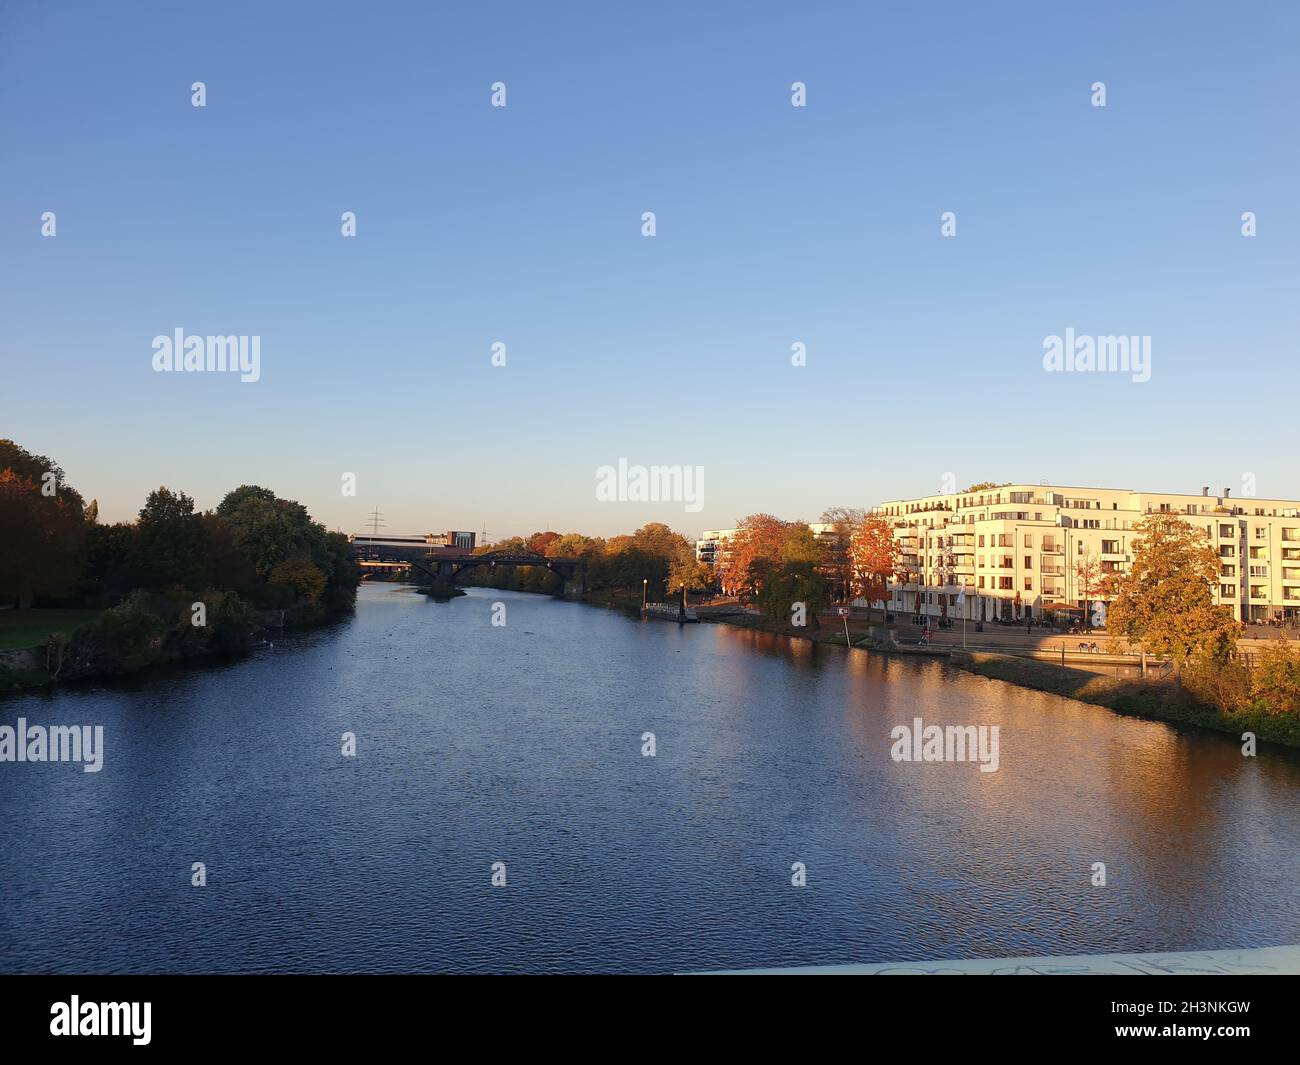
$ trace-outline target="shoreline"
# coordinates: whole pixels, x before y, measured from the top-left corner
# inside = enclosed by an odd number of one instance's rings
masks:
[[[940,647],[921,648],[873,643],[867,633],[851,633],[848,644],[833,622],[803,630],[757,614],[704,614],[697,621],[890,657],[933,660],[942,659],[963,672],[1098,706],[1117,714],[1231,736],[1239,743],[1244,732],[1253,732],[1260,742],[1294,751],[1300,749],[1300,722],[1281,715],[1252,711],[1230,714],[1194,702],[1181,690],[1175,678],[1142,679],[1109,677],[1086,670],[1011,654]],[[161,655],[128,670],[102,670],[62,677],[47,672],[0,664],[0,696],[139,675],[154,669],[186,665],[201,667],[236,662],[256,648],[252,643],[234,654],[209,648]],[[266,611],[249,635],[254,638],[270,631],[292,632],[323,628],[355,615],[355,603],[349,611],[323,613],[293,623],[282,617],[279,625],[270,622]],[[572,600],[588,606],[618,610],[640,618],[640,597],[594,592]],[[28,658],[32,662],[45,657],[46,647],[39,646],[0,652],[0,663]],[[412,584],[408,588],[416,594],[426,591]],[[548,593],[521,593],[560,598]]]
[[[1143,679],[1110,677],[1033,658],[992,652],[942,648],[887,647],[872,645],[865,634],[854,634],[848,649],[897,658],[945,659],[949,664],[968,673],[1102,707],[1120,715],[1213,732],[1234,738],[1240,744],[1244,732],[1254,733],[1259,742],[1294,751],[1300,749],[1300,722],[1281,715],[1250,711],[1231,715],[1194,702],[1179,688],[1176,678]],[[701,617],[702,623],[719,624],[846,649],[844,634],[829,623],[809,632],[757,615]]]
[[[260,612],[257,624],[249,629],[244,646],[234,651],[208,646],[197,649],[182,649],[165,652],[127,669],[99,669],[62,676],[40,667],[40,661],[47,659],[49,645],[10,649],[0,653],[0,697],[73,687],[83,683],[101,683],[107,680],[126,679],[148,674],[152,671],[179,668],[204,668],[229,664],[247,657],[266,642],[265,634],[305,632],[328,627],[355,614],[355,604],[350,610],[313,613],[295,622],[283,616],[292,612],[292,608]],[[24,657],[28,659],[28,666],[5,664],[9,662],[21,663]],[[281,614],[278,624],[269,619],[272,614]]]

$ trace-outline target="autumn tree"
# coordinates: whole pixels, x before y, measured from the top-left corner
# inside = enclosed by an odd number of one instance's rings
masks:
[[[1116,576],[1109,584],[1114,598],[1108,610],[1108,628],[1153,652],[1170,656],[1179,668],[1191,658],[1221,660],[1233,652],[1240,627],[1227,607],[1214,605],[1213,592],[1219,573],[1219,559],[1204,533],[1172,513],[1151,514],[1135,524],[1134,557],[1129,572]]]
[[[551,545],[561,538],[561,534],[549,530],[544,532],[537,532],[528,538],[525,546],[529,553],[549,558]]]
[[[780,565],[788,527],[787,523],[769,514],[760,513],[744,517],[738,524],[736,533],[728,543],[719,566],[719,573],[724,589],[745,601],[755,595],[764,576]]]
[[[855,532],[866,517],[863,508],[833,507],[823,512],[820,522],[831,526],[830,535],[824,539],[823,569],[831,581],[836,599],[847,600],[853,596],[852,540]]]
[[[882,616],[890,595],[889,582],[894,579],[900,568],[901,551],[890,524],[884,517],[871,516],[864,519],[855,529],[850,548],[854,592],[869,603],[879,601],[882,605]]]

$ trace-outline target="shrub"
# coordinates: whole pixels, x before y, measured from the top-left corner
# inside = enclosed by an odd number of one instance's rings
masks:
[[[1218,659],[1206,657],[1190,660],[1181,674],[1183,685],[1187,693],[1199,703],[1216,708],[1225,713],[1237,713],[1247,708],[1251,701],[1251,670],[1237,657]]]
[[[318,600],[326,585],[327,578],[320,568],[306,558],[291,558],[275,565],[270,571],[268,583],[274,587],[288,588],[298,597],[312,603]]]
[[[162,619],[150,610],[147,598],[137,593],[120,605],[104,612],[98,617],[75,630],[70,645],[71,673],[128,673],[160,659],[166,626]]]
[[[1295,716],[1300,715],[1300,654],[1283,640],[1265,647],[1257,657],[1251,680],[1251,694],[1273,713]]]

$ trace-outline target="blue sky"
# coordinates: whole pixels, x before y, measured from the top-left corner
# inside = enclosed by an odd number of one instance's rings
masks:
[[[760,509],[812,521],[828,505],[861,505],[987,479],[1195,491],[1255,473],[1260,496],[1300,497],[1296,457],[1300,261],[1296,255],[1300,8],[1293,4],[984,4],[43,4],[0,1],[0,435],[55,458],[109,521],[132,517],[150,488],[166,483],[211,508],[231,486],[258,482],[301,501],[330,526],[356,532],[376,505],[394,532],[483,527],[494,537],[546,528],[610,534],[660,519],[692,535]],[[262,380],[152,371],[152,338],[181,326],[188,333],[260,335]],[[1152,336],[1152,378],[1043,372],[1042,339],[1065,332]],[[596,467],[627,462],[704,467],[705,506],[596,502]],[[358,236],[340,236],[341,212],[357,212]],[[1241,236],[1241,212],[1257,213],[1258,237]],[[807,83],[807,108],[790,106],[792,82]],[[942,212],[957,213],[957,237],[940,237]],[[190,106],[192,82],[207,84],[207,108]],[[1092,82],[1106,82],[1107,107],[1090,106]],[[507,107],[489,106],[494,81],[507,84]],[[57,237],[40,236],[44,211],[57,213]],[[641,237],[642,212],[656,212],[657,236]],[[790,366],[793,342],[807,344],[808,365]],[[489,364],[494,341],[507,344],[507,366]],[[346,472],[358,477],[355,498],[339,491]]]

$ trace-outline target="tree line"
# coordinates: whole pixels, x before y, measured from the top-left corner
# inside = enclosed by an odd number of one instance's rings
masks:
[[[284,624],[304,624],[352,609],[359,578],[345,535],[328,532],[302,505],[261,486],[242,485],[228,493],[213,511],[200,512],[187,494],[163,486],[149,493],[134,522],[100,524],[95,500],[87,504],[56,463],[9,440],[0,440],[0,543],[0,602],[13,606],[82,607],[103,609],[106,613],[77,631],[59,655],[71,672],[114,672],[151,660],[246,646],[266,612],[275,611]]]

